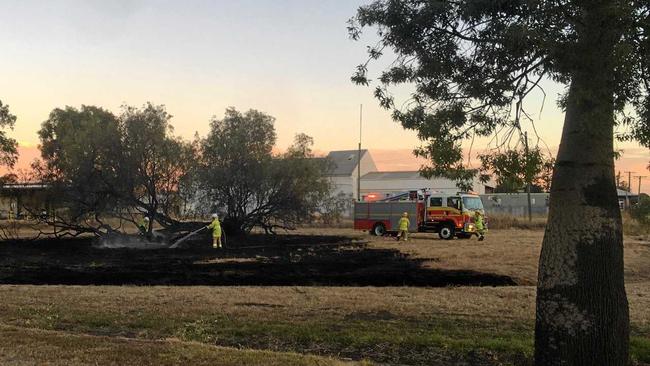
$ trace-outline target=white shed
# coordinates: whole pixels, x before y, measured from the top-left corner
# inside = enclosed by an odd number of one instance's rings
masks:
[[[333,169],[328,176],[334,184],[335,188],[334,194],[338,194],[343,193],[352,199],[357,200],[357,189],[358,169],[360,169],[362,176],[369,173],[378,170],[368,150],[361,150],[361,159],[359,164],[359,154],[358,150],[346,150],[344,151],[333,151],[329,153],[327,157],[333,165]]]
[[[370,198],[369,195],[374,195],[373,199],[383,199],[398,194],[414,190],[426,190],[437,191],[447,193],[454,193],[459,191],[455,181],[443,178],[437,178],[427,179],[421,176],[419,171],[395,171],[391,172],[371,172],[362,176],[361,181],[361,189],[362,197]],[[487,186],[476,179],[473,185],[473,191],[479,194],[486,194],[486,189],[490,191],[491,186]]]

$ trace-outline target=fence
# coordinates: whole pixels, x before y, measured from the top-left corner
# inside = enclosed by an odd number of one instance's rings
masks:
[[[488,214],[501,214],[510,215],[516,217],[527,217],[528,213],[528,202],[526,193],[498,193],[496,194],[489,194],[481,195],[482,201],[485,209]],[[532,214],[536,216],[546,216],[548,212],[549,193],[531,193],[531,204]]]

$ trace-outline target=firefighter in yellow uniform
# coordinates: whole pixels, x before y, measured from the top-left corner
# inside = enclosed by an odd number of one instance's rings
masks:
[[[140,235],[147,237],[149,240],[149,229],[150,221],[149,217],[144,216],[140,221],[138,225],[138,228],[140,232]]]
[[[405,241],[409,240],[408,239],[408,232],[410,224],[410,220],[408,218],[408,213],[404,212],[398,223],[398,228],[399,230],[397,238],[398,242],[401,238]]]
[[[207,226],[207,228],[212,230],[213,238],[213,248],[217,249],[222,248],[221,238],[222,234],[221,224],[219,220],[218,216],[216,213],[212,215],[213,220],[210,225]]]
[[[480,211],[475,211],[474,218],[474,220],[479,241],[483,241],[486,230],[484,222],[483,216]]]

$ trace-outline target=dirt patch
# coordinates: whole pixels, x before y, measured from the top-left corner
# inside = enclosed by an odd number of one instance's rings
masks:
[[[273,238],[254,236],[243,242],[236,242],[237,247],[220,250],[206,249],[204,241],[198,241],[188,249],[179,250],[159,249],[141,250],[121,248],[105,249],[95,247],[90,239],[64,240],[46,240],[31,242],[0,243],[0,284],[134,285],[212,285],[341,286],[496,286],[516,285],[515,281],[507,276],[470,270],[427,268],[422,260],[392,248],[376,248],[344,236],[329,236],[283,235]]]

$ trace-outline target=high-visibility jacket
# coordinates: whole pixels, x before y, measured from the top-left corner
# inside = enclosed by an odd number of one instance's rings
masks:
[[[407,231],[410,225],[410,221],[408,218],[404,217],[402,217],[399,221],[399,230],[402,231]]]
[[[479,214],[480,215],[475,215],[475,221],[476,229],[479,230],[483,230],[484,228],[483,216]]]
[[[141,219],[139,223],[139,228],[144,232],[148,232],[149,226],[149,222],[147,220]]]
[[[222,233],[221,225],[219,219],[217,218],[215,218],[208,227],[210,229],[212,229],[213,233],[213,237],[221,237]]]

